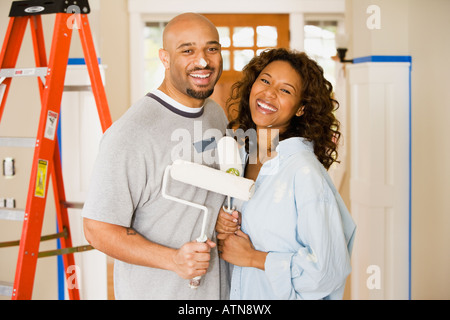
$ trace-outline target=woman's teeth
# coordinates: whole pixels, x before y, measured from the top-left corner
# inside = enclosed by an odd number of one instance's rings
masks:
[[[277,110],[276,108],[263,102],[259,101],[257,101],[258,106],[263,109],[271,112],[276,112]]]

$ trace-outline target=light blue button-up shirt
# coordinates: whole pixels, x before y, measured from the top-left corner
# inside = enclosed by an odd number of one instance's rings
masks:
[[[230,299],[342,299],[346,279],[351,270],[350,260],[355,230],[355,225],[348,210],[325,169],[315,156],[312,143],[302,138],[290,138],[280,142],[276,150],[277,156],[263,164],[255,184],[255,194],[249,201],[240,204],[236,201],[237,208],[242,214],[242,231],[248,234],[256,250],[268,252],[264,271],[256,268],[234,266],[232,274]]]

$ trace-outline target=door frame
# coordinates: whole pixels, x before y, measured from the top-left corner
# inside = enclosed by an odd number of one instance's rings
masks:
[[[304,47],[304,38],[303,29],[305,18],[305,14],[332,14],[345,15],[345,0],[279,0],[275,2],[269,1],[251,0],[243,1],[239,0],[215,1],[193,0],[189,1],[181,0],[162,1],[156,0],[128,0],[130,43],[130,94],[131,102],[137,101],[146,93],[142,83],[144,66],[143,45],[143,31],[146,23],[166,20],[168,21],[175,16],[183,12],[224,13],[230,14],[237,13],[252,13],[257,14],[278,13],[289,14],[290,22],[290,48],[302,51]]]

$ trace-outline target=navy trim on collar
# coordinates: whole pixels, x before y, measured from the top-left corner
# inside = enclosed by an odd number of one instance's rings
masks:
[[[158,102],[171,111],[181,116],[188,118],[197,118],[203,115],[204,110],[204,106],[199,112],[195,113],[191,113],[180,110],[171,105],[159,97],[151,93],[149,93],[145,96],[152,98]]]

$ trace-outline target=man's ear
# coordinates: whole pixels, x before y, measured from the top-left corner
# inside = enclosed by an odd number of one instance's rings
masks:
[[[169,52],[164,49],[160,49],[159,52],[159,57],[165,68],[167,71],[170,67],[170,57]]]

